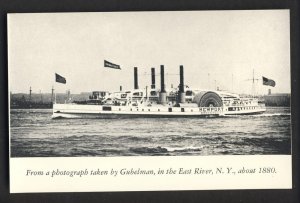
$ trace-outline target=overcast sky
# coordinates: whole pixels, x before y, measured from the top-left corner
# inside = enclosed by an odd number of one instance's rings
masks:
[[[121,12],[93,13],[55,13],[33,14],[8,14],[8,45],[9,77],[10,89],[13,93],[28,92],[31,85],[33,92],[50,92],[53,84],[57,92],[65,92],[68,88],[73,93],[87,92],[95,90],[101,90],[118,91],[121,84],[124,89],[133,89],[133,66],[139,67],[139,87],[150,86],[150,67],[155,67],[158,75],[156,81],[158,88],[160,83],[159,73],[161,64],[165,65],[165,81],[167,87],[179,85],[179,65],[184,65],[185,83],[193,88],[200,89],[215,88],[215,84],[221,89],[241,93],[251,93],[252,82],[246,80],[252,78],[253,70],[256,78],[260,79],[256,85],[256,90],[260,93],[267,93],[267,89],[271,88],[273,93],[290,93],[290,27],[288,10],[255,10],[251,11],[203,11],[157,12]],[[261,76],[276,80],[276,87],[262,86]],[[104,59],[122,66],[120,70],[104,68]],[[65,77],[67,81],[66,85],[55,83],[54,76],[55,72]]]

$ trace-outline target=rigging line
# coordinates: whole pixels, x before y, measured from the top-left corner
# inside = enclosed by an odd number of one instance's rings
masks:
[[[179,74],[174,74],[170,73],[172,74],[165,73],[165,75],[181,75]],[[142,75],[153,75],[149,73],[145,73],[143,74],[139,74]],[[155,74],[155,76],[160,76],[160,74]]]
[[[153,75],[150,73],[145,73],[143,74],[139,74],[142,75]],[[160,74],[155,74],[155,76],[160,76]]]
[[[259,78],[255,79],[246,79],[243,81],[250,81],[257,80],[255,81],[263,80],[261,79],[257,79]]]

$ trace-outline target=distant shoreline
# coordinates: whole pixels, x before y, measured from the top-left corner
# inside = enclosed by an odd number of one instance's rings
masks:
[[[11,94],[10,97],[10,108],[13,109],[52,109],[54,99],[52,94],[33,94],[30,98],[29,94]],[[291,95],[287,93],[283,94],[274,94],[266,95],[262,96],[266,106],[269,107],[290,107],[290,100]],[[72,101],[83,102],[89,100],[89,97],[90,93],[86,92],[85,93],[77,94],[71,94]],[[59,103],[65,103],[65,102],[67,98],[66,94],[57,94],[56,97],[56,102]]]

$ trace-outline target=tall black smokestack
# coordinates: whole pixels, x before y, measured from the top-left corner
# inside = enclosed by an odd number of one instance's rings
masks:
[[[151,68],[151,89],[155,89],[155,68]]]
[[[159,94],[159,102],[164,105],[165,105],[167,100],[165,88],[164,79],[164,67],[165,66],[161,65],[161,90]]]
[[[137,67],[134,67],[134,89],[138,89],[138,72]]]
[[[165,90],[164,75],[164,65],[161,65],[161,92],[165,93],[166,91]]]
[[[184,74],[183,65],[180,65],[180,80],[179,91],[179,95],[180,99],[179,102],[181,103],[185,103],[185,98],[184,83]]]
[[[183,69],[183,65],[180,65],[180,83],[179,90],[181,93],[184,92],[184,76]]]

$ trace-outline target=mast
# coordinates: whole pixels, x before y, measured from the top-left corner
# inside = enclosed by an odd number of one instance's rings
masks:
[[[66,92],[67,96],[66,94],[67,98],[66,103],[68,103],[70,99],[70,90],[69,88]]]
[[[146,91],[146,101],[148,101],[148,86],[145,87]]]
[[[254,99],[255,96],[255,81],[254,74],[254,70],[253,68],[253,72],[252,85],[252,95]]]
[[[208,89],[212,88],[210,86],[210,73],[208,73]]]
[[[256,94],[255,85],[255,81],[259,81],[259,79],[257,78],[255,78],[254,69],[253,70],[253,75],[251,79],[247,79],[246,81],[252,81],[252,93],[251,93],[253,98],[254,98]]]
[[[54,87],[52,85],[51,94],[51,102],[53,105],[54,92]]]
[[[233,75],[232,73],[232,77],[231,80],[232,78],[231,84],[232,82],[231,86],[231,88],[232,94],[234,92],[233,87]]]
[[[30,85],[29,96],[29,103],[31,103],[31,100],[32,90]]]
[[[214,81],[215,85],[214,89],[217,90],[216,81],[215,79]]]
[[[43,103],[43,97],[40,89],[40,95],[41,103]]]

